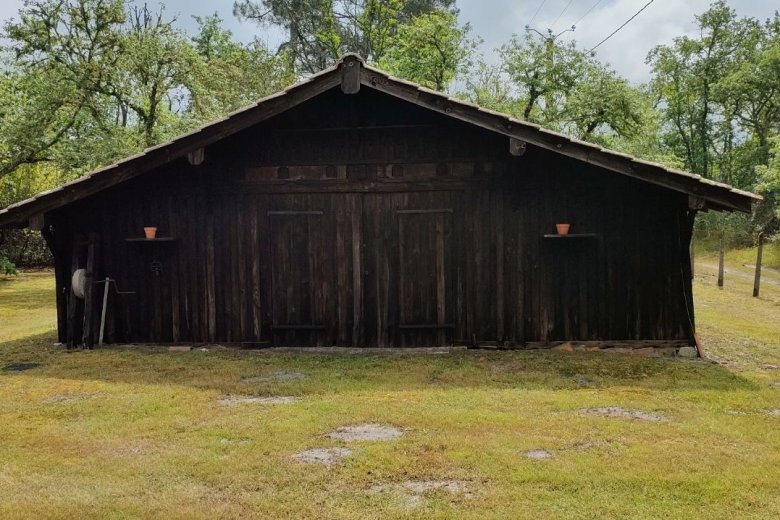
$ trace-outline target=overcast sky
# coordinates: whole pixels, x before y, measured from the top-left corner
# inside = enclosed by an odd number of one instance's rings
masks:
[[[495,61],[494,49],[509,39],[513,33],[521,33],[527,24],[543,32],[550,27],[557,33],[577,22],[576,31],[565,35],[576,39],[582,48],[591,48],[642,7],[648,0],[515,0],[457,0],[461,22],[470,22],[474,34],[485,40],[481,49],[489,61]],[[694,35],[694,15],[707,10],[710,0],[656,0],[628,25],[598,49],[597,56],[635,84],[649,79],[649,68],[644,64],[647,53],[656,45],[670,43],[674,37],[685,34]],[[206,15],[217,11],[238,39],[248,41],[257,36],[272,46],[278,44],[280,35],[246,22],[239,22],[232,14],[233,0],[166,0],[167,12],[177,16],[182,28],[189,30],[193,29],[192,15]],[[740,16],[751,16],[762,20],[771,17],[778,6],[778,0],[731,0],[730,4]],[[0,18],[4,20],[15,17],[24,0],[0,0]],[[578,20],[596,5],[582,20]],[[161,3],[150,0],[149,5]]]

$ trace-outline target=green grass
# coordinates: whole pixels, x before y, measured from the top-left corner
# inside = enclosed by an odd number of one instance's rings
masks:
[[[727,266],[754,266],[757,259],[757,247],[751,247],[749,248],[734,249],[726,251],[726,257],[725,261]],[[762,256],[762,266],[774,269],[780,269],[780,240],[776,240],[772,242],[765,242],[763,247]],[[718,248],[718,244],[712,242],[708,243],[697,243],[696,254],[709,259],[714,259],[717,263]]]
[[[53,345],[53,292],[50,274],[29,274],[0,284],[0,364],[35,361],[43,366],[24,372],[0,372],[0,518],[582,518],[777,518],[780,512],[780,418],[764,412],[780,407],[780,370],[765,370],[762,365],[780,363],[780,291],[771,286],[761,299],[750,298],[750,280],[728,280],[724,291],[714,287],[713,271],[700,266],[695,287],[700,336],[719,362],[650,359],[619,355],[542,352],[464,352],[447,355],[318,355],[218,350],[171,353],[166,350],[114,348],[69,353]],[[345,444],[323,437],[338,426],[375,421],[405,428],[406,434],[398,441]],[[442,491],[425,492],[415,505],[400,493],[370,493],[371,486],[408,480],[466,480],[473,498]],[[348,446],[355,454],[342,465],[329,468],[298,463],[291,455],[318,446]],[[668,420],[656,423],[582,415],[581,409],[599,406],[619,406],[662,413]],[[221,396],[242,395],[300,395],[296,404],[221,406]],[[304,371],[307,379],[265,383],[244,380],[277,370]],[[524,450],[547,448],[555,457],[537,462],[523,458]]]
[[[0,277],[0,342],[26,337],[37,334],[49,332],[56,327],[54,280],[52,273],[48,271],[23,271],[18,276]]]

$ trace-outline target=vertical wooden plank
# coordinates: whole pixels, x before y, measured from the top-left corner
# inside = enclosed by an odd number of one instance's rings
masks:
[[[496,237],[495,251],[496,273],[495,285],[496,289],[496,340],[502,343],[505,339],[504,312],[504,218],[503,193],[492,192],[493,204],[495,209],[496,215],[495,229]]]
[[[64,229],[59,223],[53,224],[47,221],[41,231],[43,237],[54,260],[55,276],[55,287],[57,311],[57,323],[58,341],[62,343],[67,343],[67,294],[64,290],[67,286],[67,272],[63,258],[62,237],[64,233]]]
[[[206,303],[207,325],[208,341],[212,343],[216,341],[216,309],[215,280],[214,221],[214,214],[208,214],[206,220]]]
[[[437,325],[440,327],[437,332],[437,346],[441,346],[445,344],[445,337],[446,330],[442,328],[446,321],[446,297],[445,274],[445,259],[444,214],[436,214],[435,218],[436,262],[436,315]]]
[[[259,258],[260,266],[260,277],[261,281],[260,294],[262,302],[261,314],[262,324],[260,341],[274,342],[274,332],[272,328],[274,311],[274,302],[273,271],[272,266],[273,260],[271,231],[268,211],[274,207],[269,196],[263,195],[257,197],[258,238],[260,254]]]
[[[399,268],[396,274],[398,281],[398,288],[399,324],[406,324],[410,323],[410,319],[409,314],[412,303],[407,301],[405,293],[405,288],[408,282],[405,275],[404,265],[406,258],[404,233],[405,235],[405,219],[401,216],[397,216],[398,238],[398,246]]]
[[[67,291],[68,296],[67,301],[67,330],[66,335],[68,348],[74,348],[80,344],[80,338],[77,339],[77,328],[76,324],[77,320],[78,300],[73,291],[71,282],[73,274],[79,267],[79,236],[71,233],[71,250],[70,275],[67,281],[68,290]]]
[[[177,252],[173,252],[175,256],[170,261],[171,271],[170,275],[171,293],[171,298],[170,302],[171,310],[171,334],[173,343],[177,344],[181,341],[180,320],[180,299],[179,286],[181,275],[181,271],[179,267]],[[172,237],[179,239],[179,247],[181,247],[180,232],[177,223],[177,217],[172,200],[169,197],[167,202],[168,216],[168,225],[169,231]]]
[[[348,317],[349,313],[348,290],[348,268],[349,264],[347,256],[346,231],[346,225],[344,211],[345,206],[348,212],[351,208],[349,195],[329,195],[328,199],[346,199],[343,204],[334,205],[335,219],[335,235],[336,249],[335,264],[337,285],[336,286],[336,300],[337,344],[346,346],[348,342]]]
[[[466,192],[462,191],[457,193],[454,198],[454,205],[457,209],[454,214],[453,230],[454,238],[454,251],[457,253],[454,255],[455,271],[455,300],[454,319],[455,327],[453,340],[456,342],[463,342],[467,340],[466,305],[464,292],[465,288],[465,274],[466,256],[464,244],[466,243],[466,238],[464,232],[464,220],[470,218],[464,204],[466,197]]]
[[[87,348],[92,348],[94,345],[93,331],[94,319],[94,300],[93,295],[96,253],[97,243],[98,238],[96,233],[90,232],[88,236],[84,300],[84,320],[82,341]]]
[[[260,252],[260,237],[258,231],[258,208],[253,200],[250,204],[250,235],[252,291],[252,325],[253,341],[261,342],[262,330],[262,299],[261,294],[262,290],[260,270],[261,255]]]
[[[475,203],[476,197],[476,192],[472,189],[468,189],[465,196],[466,215],[464,215],[464,240],[467,239],[471,242],[469,247],[464,249],[465,263],[465,296],[466,316],[465,339],[470,345],[477,338],[477,334],[475,318],[475,307],[480,304],[474,299],[475,287],[474,271],[475,269],[475,256],[478,250],[478,244],[476,240],[472,240],[476,233],[475,224],[479,214]]]
[[[238,206],[235,220],[237,244],[238,282],[238,288],[234,287],[233,290],[238,292],[239,303],[238,308],[239,315],[238,320],[239,334],[235,341],[246,341],[250,339],[250,334],[247,321],[248,309],[247,301],[248,297],[247,288],[247,260],[246,253],[247,247],[251,245],[246,243],[246,232],[245,221],[243,217],[246,207],[246,203],[244,197],[239,197],[236,202]]]
[[[360,194],[352,196],[353,203],[351,207],[352,257],[352,270],[353,298],[352,307],[353,311],[352,324],[352,345],[356,347],[365,345],[365,338],[364,317],[363,308],[364,304],[363,291],[363,239],[362,235],[363,229],[363,205],[364,195]]]

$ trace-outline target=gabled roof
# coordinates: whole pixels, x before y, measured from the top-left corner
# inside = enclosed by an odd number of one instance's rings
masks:
[[[643,160],[558,133],[495,111],[489,110],[405,80],[400,79],[365,64],[361,57],[349,53],[332,66],[286,89],[165,143],[157,145],[105,167],[93,171],[75,180],[0,210],[0,226],[27,226],[30,219],[81,199],[179,158],[292,108],[338,85],[348,94],[358,92],[361,87],[371,88],[453,118],[508,136],[545,149],[658,185],[689,194],[698,209],[735,210],[749,212],[753,202],[763,200],[760,196],[686,172]]]

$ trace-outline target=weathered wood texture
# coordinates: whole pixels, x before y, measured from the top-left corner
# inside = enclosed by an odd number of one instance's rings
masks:
[[[337,87],[314,99],[207,148],[203,164],[194,167],[184,158],[46,216],[57,244],[58,286],[82,259],[74,237],[96,233],[93,279],[114,278],[121,289],[137,292],[133,295],[111,295],[106,328],[106,342],[223,342],[253,345],[407,347],[473,342],[510,345],[568,340],[692,340],[692,304],[689,249],[692,219],[687,196],[529,145],[522,157],[510,154],[507,137],[444,117],[369,89],[346,95]],[[60,309],[61,338],[77,338],[80,327],[67,328],[68,318],[84,306]],[[158,236],[176,238],[169,242],[127,242],[125,238],[142,236],[144,226],[158,226]],[[571,232],[597,235],[565,239],[544,238],[562,221],[571,223]]]

